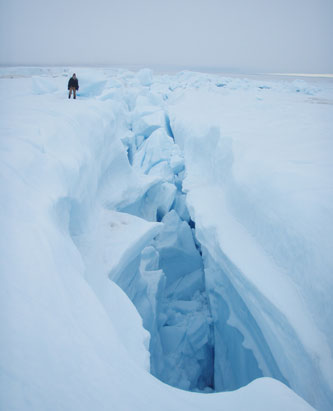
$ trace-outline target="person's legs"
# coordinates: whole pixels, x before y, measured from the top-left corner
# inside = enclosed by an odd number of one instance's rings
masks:
[[[76,91],[75,87],[70,87],[68,99],[69,97],[70,99],[73,91],[73,96],[75,100],[76,96]]]

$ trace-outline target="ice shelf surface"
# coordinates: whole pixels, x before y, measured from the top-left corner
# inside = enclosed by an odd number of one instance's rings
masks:
[[[329,410],[333,402],[332,319],[332,182],[333,84],[327,80],[319,82],[260,80],[184,72],[173,75],[155,75],[147,68],[137,73],[119,69],[75,68],[81,86],[76,101],[67,99],[68,68],[0,68],[1,127],[0,134],[0,223],[2,231],[0,251],[1,291],[0,409],[13,410],[171,410],[310,409]]]

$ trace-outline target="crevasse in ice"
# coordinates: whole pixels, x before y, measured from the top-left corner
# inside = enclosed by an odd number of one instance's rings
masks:
[[[137,74],[124,70],[81,69],[78,101],[67,101],[63,88],[68,72],[54,69],[52,75],[45,69],[8,69],[1,80],[2,94],[7,96],[1,115],[3,128],[1,147],[2,230],[1,247],[2,280],[1,319],[6,335],[0,355],[2,369],[1,400],[4,408],[27,409],[96,409],[161,409],[220,409],[222,403],[229,409],[258,407],[258,391],[263,409],[304,408],[308,406],[283,385],[262,376],[281,380],[318,409],[328,409],[332,399],[331,374],[331,260],[330,251],[331,194],[330,187],[331,120],[330,89],[301,84],[235,79],[188,72],[154,77],[148,69]],[[237,391],[230,393],[192,396],[164,385],[149,376],[148,371],[170,385],[194,391]],[[256,379],[247,388],[236,390]]]
[[[217,291],[207,295],[206,286],[208,274],[224,279],[223,271],[211,268],[208,262],[208,255],[203,261],[200,246],[195,237],[195,229],[187,209],[186,196],[181,188],[185,172],[183,155],[178,145],[174,143],[172,130],[165,120],[168,116],[160,102],[156,108],[156,99],[149,96],[145,98],[138,97],[132,116],[132,140],[137,143],[126,141],[131,157],[133,167],[139,172],[160,177],[160,182],[144,196],[121,210],[151,221],[161,221],[164,227],[152,243],[144,251],[144,265],[138,258],[136,265],[126,269],[116,281],[131,298],[142,317],[145,328],[150,332],[151,372],[163,381],[180,388],[194,390],[232,390],[244,385],[263,374],[252,351],[243,346],[244,335],[237,328],[227,325],[228,317],[228,305],[233,303],[238,307],[243,300],[226,302],[227,295],[222,291],[216,300]],[[262,364],[266,374],[286,382],[279,370],[259,329],[255,344],[265,347]],[[243,302],[242,310],[246,319],[251,316]],[[127,270],[137,271],[133,276],[135,280],[128,285],[128,280],[132,275]],[[151,269],[147,269],[149,254],[155,263],[150,263]],[[152,118],[151,112],[161,114]],[[257,325],[253,319],[253,329]],[[147,286],[144,292],[142,283]],[[215,315],[212,318],[211,309]]]

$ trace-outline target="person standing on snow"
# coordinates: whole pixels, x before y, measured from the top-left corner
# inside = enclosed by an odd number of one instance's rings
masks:
[[[70,99],[71,97],[72,91],[73,93],[73,98],[76,99],[76,92],[79,88],[78,80],[75,73],[73,73],[73,76],[69,79],[68,86],[69,94],[68,98]]]

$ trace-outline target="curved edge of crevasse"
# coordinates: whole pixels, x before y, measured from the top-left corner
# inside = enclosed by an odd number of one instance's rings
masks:
[[[220,136],[220,131],[223,127],[218,125],[213,128],[207,126],[196,129],[195,117],[177,112],[177,108],[172,107],[171,120],[175,141],[180,141],[183,147],[187,174],[184,184],[191,216],[196,222],[197,237],[206,251],[207,268],[205,272],[208,295],[216,302],[220,299],[227,302],[229,311],[221,305],[220,311],[216,316],[223,317],[226,310],[227,324],[241,331],[244,339],[243,345],[252,349],[260,367],[266,375],[270,375],[287,383],[312,404],[322,409],[328,409],[332,401],[333,394],[328,382],[330,378],[330,351],[325,337],[313,321],[312,316],[292,281],[286,275],[286,271],[277,265],[256,242],[256,238],[243,226],[233,208],[255,207],[255,204],[246,202],[247,198],[241,196],[244,186],[240,190],[234,177],[233,138]],[[238,301],[242,301],[248,313],[242,312]],[[222,334],[223,327],[217,324]],[[193,100],[187,106],[192,108]],[[262,341],[259,337],[258,331],[262,336]],[[233,301],[233,294],[237,296]]]

